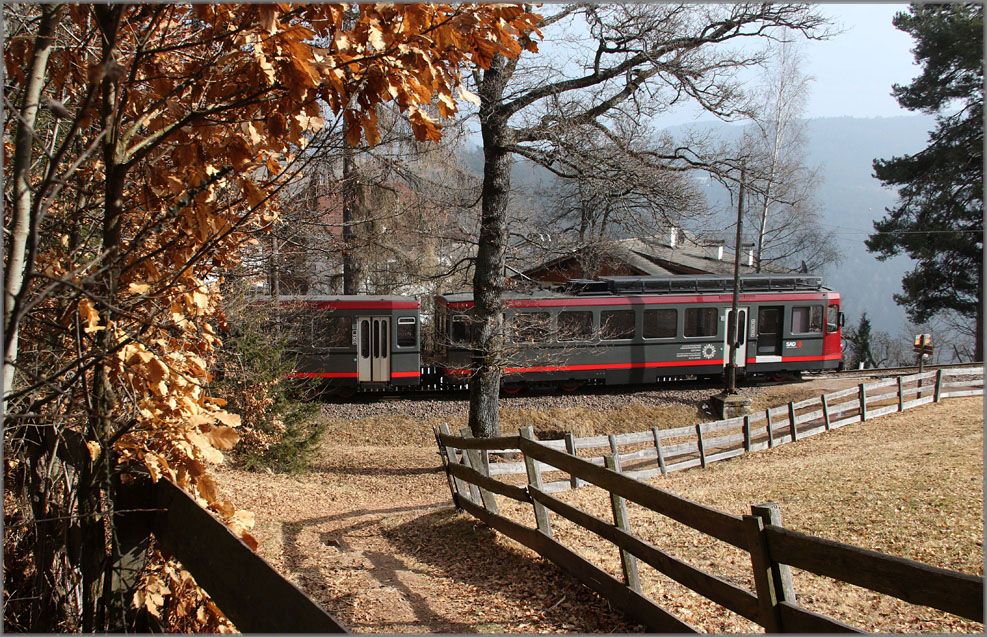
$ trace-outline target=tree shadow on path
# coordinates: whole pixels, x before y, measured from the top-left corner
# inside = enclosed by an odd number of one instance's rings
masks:
[[[565,632],[642,632],[643,627],[630,621],[618,610],[611,608],[608,602],[572,578],[555,565],[470,517],[449,508],[426,514],[382,531],[397,551],[414,554],[417,560],[433,567],[437,575],[454,580],[476,592],[475,605],[488,605],[484,618],[472,629],[481,632],[544,632],[561,630]]]

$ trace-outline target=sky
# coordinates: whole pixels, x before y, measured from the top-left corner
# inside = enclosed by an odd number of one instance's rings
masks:
[[[920,67],[915,64],[911,51],[914,41],[910,35],[892,26],[893,15],[908,8],[906,3],[831,4],[817,4],[821,13],[830,19],[837,34],[824,41],[800,41],[805,63],[804,72],[813,78],[805,114],[805,118],[840,117],[891,117],[915,114],[900,107],[890,94],[893,83],[906,84],[919,73]],[[695,108],[683,108],[674,113],[664,112],[660,118],[665,126],[708,121],[711,117]]]
[[[805,48],[807,74],[814,77],[806,115],[811,118],[848,115],[859,117],[883,117],[914,114],[901,108],[891,95],[891,85],[908,83],[921,69],[915,64],[911,51],[914,41],[910,35],[895,28],[891,23],[894,14],[907,8],[907,4],[822,4],[819,9],[845,31],[827,41],[806,43]]]

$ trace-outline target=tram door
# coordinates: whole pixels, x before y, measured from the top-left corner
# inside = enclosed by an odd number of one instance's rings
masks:
[[[736,363],[737,367],[745,367],[747,358],[748,308],[738,308],[739,320],[737,323],[737,340]],[[727,309],[726,314],[726,328],[724,336],[724,364],[729,364],[731,326],[734,320],[732,309]]]
[[[782,345],[784,306],[770,306],[768,307],[760,307],[758,311],[757,332],[757,341],[756,356],[782,356]]]
[[[390,381],[390,317],[360,317],[358,321],[358,381],[363,382],[383,382]]]

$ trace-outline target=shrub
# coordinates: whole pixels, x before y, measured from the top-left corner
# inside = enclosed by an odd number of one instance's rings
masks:
[[[322,406],[310,399],[316,396],[318,387],[312,382],[288,380],[287,375],[294,369],[294,356],[289,348],[290,334],[280,328],[269,312],[257,305],[243,303],[240,310],[230,317],[229,329],[220,352],[215,393],[226,398],[229,410],[239,413],[242,419],[241,440],[232,454],[234,461],[250,470],[268,469],[279,472],[296,473],[306,469],[325,426],[318,417]]]

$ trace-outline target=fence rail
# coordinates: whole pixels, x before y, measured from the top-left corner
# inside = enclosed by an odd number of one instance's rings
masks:
[[[982,623],[984,579],[784,529],[776,504],[753,506],[750,515],[735,516],[677,496],[635,479],[700,465],[789,441],[947,397],[968,395],[977,386],[982,394],[983,368],[972,370],[942,370],[868,384],[766,410],[763,414],[673,429],[579,438],[568,435],[557,441],[537,441],[530,426],[515,436],[474,440],[467,433],[454,437],[444,425],[435,435],[456,506],[549,559],[652,631],[696,632],[695,628],[676,618],[641,593],[637,565],[639,560],[719,605],[763,626],[768,632],[861,632],[856,628],[801,607],[797,602],[790,570],[791,566]],[[628,500],[749,553],[756,588],[752,592],[669,555],[657,546],[635,535],[628,524],[624,502]],[[622,582],[553,538],[552,515],[558,515],[613,544],[621,554]],[[613,522],[604,520],[553,497],[553,491],[592,484],[610,493]],[[534,529],[499,515],[495,494],[533,505]],[[493,477],[517,472],[515,466],[528,475],[526,486],[508,484]],[[626,470],[622,464],[657,459],[658,468]],[[521,455],[520,461],[494,463],[492,455],[503,452]],[[579,456],[578,451],[606,446],[611,451],[600,456]],[[569,473],[569,479],[544,483],[544,473]],[[620,453],[620,446],[650,444],[654,447]]]
[[[196,502],[190,495],[166,479],[161,479],[155,485],[143,480],[121,489],[115,507],[136,511],[121,518],[116,531],[124,537],[121,543],[130,556],[124,559],[131,567],[126,570],[131,587],[135,584],[151,533],[166,551],[178,559],[240,632],[284,633],[289,632],[316,633],[348,633],[347,629],[249,547],[224,524]]]
[[[624,474],[640,479],[644,479],[736,457],[745,453],[763,450],[859,422],[910,409],[947,398],[983,395],[983,368],[948,368],[876,381],[771,408],[751,415],[695,425],[617,434],[580,437],[565,434],[564,439],[541,441],[542,446],[574,455],[600,467],[604,466],[604,455],[616,455],[625,469]],[[511,460],[511,452],[515,454],[521,449],[517,435],[484,440],[482,449],[497,452],[490,455],[489,476],[526,474],[525,462]],[[544,485],[546,491],[551,492],[584,486],[584,481],[571,477],[547,480]],[[557,472],[557,467],[541,463],[542,472]]]

